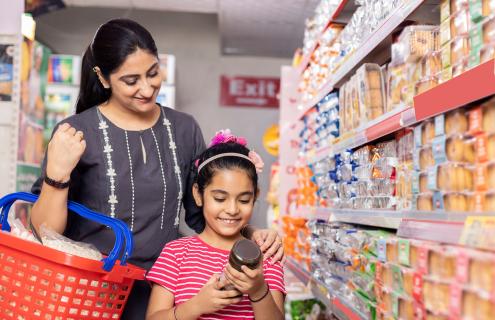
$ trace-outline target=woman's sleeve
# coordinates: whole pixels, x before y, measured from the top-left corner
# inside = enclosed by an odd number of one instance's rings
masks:
[[[187,225],[197,233],[201,233],[205,226],[205,221],[201,209],[196,205],[192,194],[192,190],[196,173],[196,168],[194,164],[194,160],[206,149],[206,147],[202,133],[197,123],[194,119],[194,124],[192,132],[193,134],[193,150],[188,172],[186,180],[186,183],[183,200],[183,204],[185,209],[185,221]]]

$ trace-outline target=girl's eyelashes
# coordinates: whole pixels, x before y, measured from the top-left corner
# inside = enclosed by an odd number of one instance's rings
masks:
[[[215,201],[219,202],[223,202],[227,199],[223,198],[214,198]]]

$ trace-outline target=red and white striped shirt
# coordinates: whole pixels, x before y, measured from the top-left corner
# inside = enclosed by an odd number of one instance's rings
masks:
[[[187,301],[196,295],[214,273],[221,274],[228,261],[229,251],[222,250],[211,246],[202,241],[198,236],[178,239],[167,244],[164,248],[159,257],[147,275],[147,280],[154,282],[162,286],[174,295],[175,306]],[[231,305],[215,313],[202,316],[198,319],[254,319],[254,313],[250,302],[247,295],[244,295],[242,301],[236,304]],[[270,290],[277,290],[285,294],[285,290],[283,269],[280,263],[271,264],[265,261],[263,264],[265,280],[269,286]]]

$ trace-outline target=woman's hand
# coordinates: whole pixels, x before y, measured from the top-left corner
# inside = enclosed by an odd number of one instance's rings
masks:
[[[225,276],[232,285],[243,294],[248,294],[250,298],[256,300],[264,295],[267,289],[267,285],[264,278],[263,269],[263,265],[261,262],[256,269],[252,270],[245,266],[244,265],[241,267],[243,272],[240,272],[232,267],[229,262],[225,269]]]
[[[265,260],[271,257],[273,263],[281,261],[282,265],[285,261],[283,242],[281,237],[276,231],[269,229],[258,229],[253,231],[252,232],[251,239],[259,245],[261,250],[264,254],[264,260]]]
[[[243,298],[238,296],[241,294],[236,290],[221,290],[225,285],[227,281],[220,281],[220,277],[218,274],[214,274],[193,299],[194,299],[194,304],[191,304],[199,309],[199,316],[203,314],[209,314],[215,312],[224,308],[229,305],[239,303]]]
[[[78,131],[67,123],[65,123],[59,126],[48,145],[47,154],[47,159],[46,175],[51,179],[62,182],[68,181],[72,172],[76,166],[84,152],[86,147],[86,142],[82,131]]]

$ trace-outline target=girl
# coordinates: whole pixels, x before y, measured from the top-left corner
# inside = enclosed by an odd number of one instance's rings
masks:
[[[204,139],[196,121],[189,115],[158,105],[156,99],[162,82],[156,45],[150,33],[143,26],[129,19],[113,19],[100,26],[83,56],[80,91],[75,114],[57,126],[48,147],[43,167],[43,176],[33,185],[32,192],[41,195],[32,210],[31,221],[35,231],[43,223],[74,240],[94,244],[102,253],[108,253],[114,244],[114,234],[110,229],[67,212],[67,199],[79,202],[94,210],[125,221],[133,233],[135,248],[129,262],[142,268],[149,269],[157,258],[166,243],[179,238],[179,214],[185,208],[185,219],[188,225],[197,232],[203,231],[205,223],[200,209],[195,205],[192,194],[193,177],[191,173],[194,159],[205,149]],[[123,313],[122,319],[144,319],[151,289],[146,281],[137,281],[133,288]],[[253,232],[248,228],[249,237],[257,240],[268,256],[278,252],[274,259],[280,259],[283,253],[276,233],[260,230]]]
[[[250,219],[258,192],[257,168],[263,165],[258,155],[247,149],[245,139],[232,136],[228,131],[218,133],[208,148],[199,158],[197,174],[193,188],[193,194],[196,204],[203,209],[206,226],[203,232],[198,236],[179,239],[167,244],[147,276],[148,280],[154,283],[147,313],[147,320],[160,319],[180,320],[199,319],[283,319],[284,288],[283,271],[280,263],[271,264],[267,262],[261,263],[254,271],[243,265],[241,273],[227,263],[230,250],[235,242],[242,238],[241,229]],[[234,286],[236,290],[221,290],[228,282]],[[225,277],[218,276],[222,271]]]

